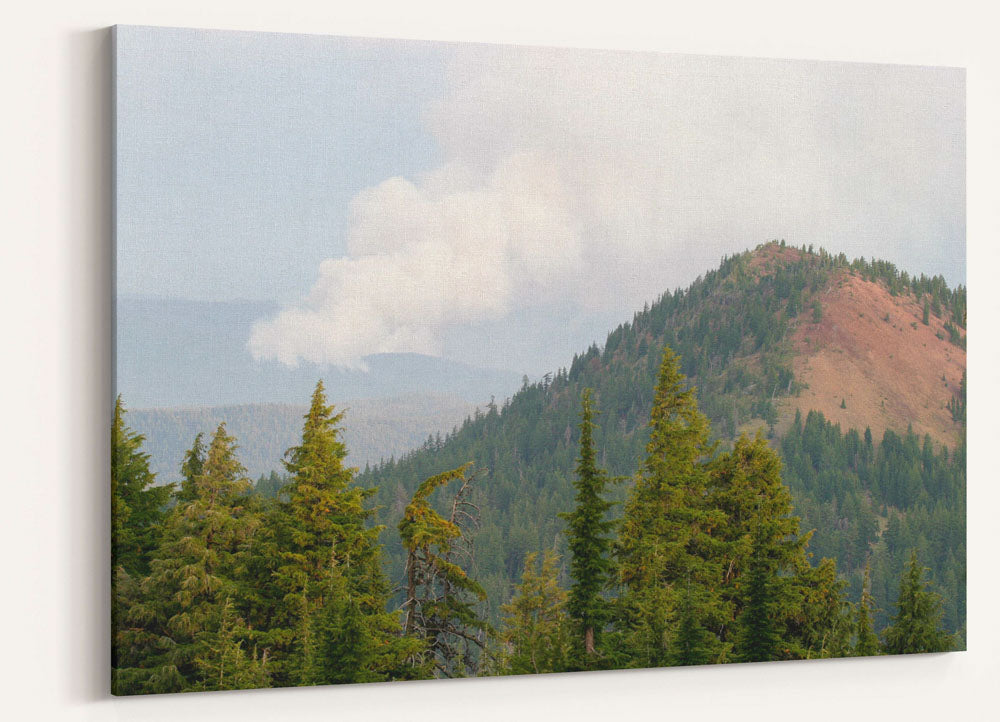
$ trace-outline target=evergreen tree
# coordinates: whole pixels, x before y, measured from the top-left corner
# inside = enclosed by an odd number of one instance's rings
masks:
[[[677,355],[665,348],[653,399],[647,457],[626,502],[616,552],[622,593],[618,605],[619,626],[624,636],[622,643],[631,664],[639,666],[661,666],[670,662],[669,645],[672,636],[678,583],[691,583],[705,589],[697,614],[701,625],[720,624],[724,615],[717,590],[721,574],[717,543],[710,531],[724,521],[724,514],[706,504],[708,475],[702,461],[714,448],[708,443],[709,427],[706,417],[698,411],[694,388],[687,388]]]
[[[197,688],[206,683],[200,675],[208,660],[219,659],[212,645],[232,649],[232,636],[243,624],[227,616],[227,601],[238,593],[237,579],[243,556],[260,522],[242,506],[250,484],[235,454],[235,439],[226,433],[225,424],[220,424],[212,439],[201,475],[196,480],[197,495],[192,501],[175,505],[167,518],[162,539],[152,561],[150,575],[142,580],[118,638],[129,651],[115,679],[119,692],[174,692]]]
[[[320,684],[411,676],[411,671],[403,661],[415,650],[412,641],[401,638],[397,614],[386,611],[391,590],[382,570],[381,549],[377,541],[381,528],[368,524],[374,512],[366,504],[376,489],[362,489],[353,482],[354,469],[344,466],[347,450],[339,436],[343,415],[327,405],[323,383],[318,381],[304,420],[301,443],[287,451],[285,466],[289,476],[286,501],[279,501],[268,516],[268,529],[258,551],[257,574],[265,578],[268,598],[260,599],[267,632],[261,635],[261,643],[273,645],[275,658],[272,665],[277,684],[286,684],[302,678]],[[353,660],[364,660],[363,668],[351,668],[347,662],[323,656],[323,650],[349,643],[354,634]]]
[[[742,581],[746,589],[745,604],[738,620],[738,628],[734,648],[735,658],[742,662],[772,661],[783,657],[778,605],[778,570],[774,559],[770,557],[767,546],[769,534],[768,523],[759,518],[753,538],[752,550],[748,568]]]
[[[492,630],[477,609],[486,599],[485,589],[467,573],[473,562],[471,533],[478,524],[478,507],[469,500],[472,478],[467,475],[470,464],[427,478],[418,487],[399,524],[400,539],[407,554],[406,573],[405,632],[426,642],[432,664],[439,674],[446,676],[460,676],[477,673],[485,647],[486,637]],[[431,507],[430,498],[433,491],[457,480],[459,487],[452,501],[450,517],[446,519]]]
[[[504,613],[501,641],[504,646],[503,669],[506,674],[524,674],[566,671],[569,666],[572,644],[566,611],[568,594],[558,585],[558,555],[548,550],[544,555],[539,568],[537,553],[529,553],[525,559],[523,576],[511,600],[500,609]]]
[[[574,580],[569,592],[567,607],[568,614],[576,631],[574,646],[575,665],[582,669],[594,668],[602,630],[607,619],[607,604],[602,594],[609,581],[611,537],[610,533],[614,523],[605,518],[612,504],[603,498],[608,480],[607,473],[598,466],[593,436],[594,432],[592,393],[589,388],[583,391],[579,449],[574,485],[576,489],[576,506],[573,512],[561,515],[567,522],[568,547],[571,553],[571,574]]]
[[[928,589],[929,583],[923,578],[927,568],[920,565],[914,548],[903,574],[897,604],[897,611],[892,619],[892,623],[884,632],[884,649],[887,654],[904,654],[948,651],[953,648],[955,639],[941,628],[942,606],[941,597]]]
[[[248,632],[243,620],[236,616],[231,600],[228,596],[223,603],[220,623],[217,631],[204,635],[204,648],[194,659],[201,680],[193,687],[198,690],[231,690],[266,687],[270,685],[266,651],[259,656],[255,648],[248,654],[244,645]]]
[[[156,547],[172,485],[155,486],[155,476],[149,469],[149,455],[141,451],[145,437],[131,430],[124,422],[125,409],[120,395],[116,400],[111,431],[112,564],[114,569],[122,568],[129,575],[141,575],[148,571],[151,554]]]
[[[717,660],[718,652],[717,640],[702,624],[698,614],[699,604],[696,598],[697,590],[687,583],[679,605],[677,626],[670,652],[670,664],[680,666],[700,665],[712,663]]]
[[[871,591],[870,565],[865,565],[863,589],[860,602],[857,607],[856,636],[854,651],[854,656],[871,656],[879,654],[880,648],[877,636],[874,631],[872,618],[875,611]]]
[[[177,496],[178,502],[191,502],[197,497],[196,481],[203,471],[205,460],[205,448],[202,440],[203,436],[202,432],[198,432],[195,437],[191,448],[185,453],[181,467],[182,480]]]
[[[124,422],[125,408],[120,396],[116,399],[111,430],[111,523],[112,583],[111,596],[112,668],[121,666],[121,655],[128,651],[121,648],[125,641],[118,636],[139,581],[148,571],[152,555],[159,543],[166,506],[172,489],[171,485],[155,486],[155,474],[150,471],[148,454],[142,452],[143,436],[132,431]]]

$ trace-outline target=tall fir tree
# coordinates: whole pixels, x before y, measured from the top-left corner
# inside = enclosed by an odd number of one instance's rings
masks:
[[[884,630],[884,650],[886,654],[905,654],[949,651],[955,644],[954,637],[941,628],[942,604],[940,595],[930,590],[924,575],[927,570],[918,562],[917,551],[913,549],[902,576],[896,612],[889,627]]]
[[[316,385],[302,428],[301,443],[286,452],[287,501],[279,501],[268,516],[269,528],[260,545],[255,569],[268,587],[268,599],[259,600],[267,628],[260,641],[272,644],[275,657],[272,665],[277,684],[290,684],[301,678],[317,684],[397,678],[412,675],[404,660],[414,652],[414,644],[400,635],[398,614],[386,611],[391,589],[383,573],[379,528],[369,523],[374,513],[367,503],[376,489],[363,489],[354,483],[355,470],[345,465],[347,450],[339,435],[343,415],[328,405],[322,380]],[[343,651],[342,660],[324,654],[333,645]],[[363,660],[361,667],[352,666],[352,662]],[[350,653],[346,651],[348,643],[355,645]]]
[[[708,477],[703,461],[715,448],[708,443],[709,429],[708,419],[698,411],[695,392],[681,373],[679,357],[666,347],[657,378],[649,426],[650,434],[645,461],[626,502],[616,552],[620,584],[623,588],[618,604],[618,623],[623,650],[633,666],[660,666],[670,663],[670,647],[679,592],[678,584],[690,583],[705,588],[695,614],[701,627],[721,623],[724,615],[718,593],[719,565],[718,542],[712,538],[711,530],[725,521],[724,513],[707,505]]]
[[[799,518],[794,516],[790,492],[782,481],[780,459],[759,434],[753,441],[744,435],[737,440],[732,450],[721,454],[708,465],[710,477],[708,500],[711,506],[725,513],[725,521],[713,530],[722,556],[721,594],[725,605],[725,623],[719,627],[720,640],[732,645],[739,633],[745,632],[745,623],[735,624],[751,601],[759,605],[762,599],[751,600],[751,594],[768,594],[779,607],[773,610],[777,620],[792,613],[781,601],[788,597],[793,573],[804,556],[809,535],[799,535]],[[771,585],[750,586],[744,576],[752,571],[757,574],[759,582],[766,575],[778,576]]]
[[[120,395],[115,402],[111,432],[111,480],[112,562],[114,570],[120,568],[129,575],[142,575],[148,571],[151,554],[156,547],[173,485],[155,485],[155,475],[149,468],[149,455],[141,450],[146,437],[135,432],[126,425],[124,418],[126,411]]]
[[[150,560],[159,542],[167,505],[172,489],[171,485],[155,486],[155,476],[149,467],[149,455],[142,451],[144,437],[129,428],[124,419],[126,411],[120,395],[115,402],[111,431],[111,587],[112,669],[121,667],[124,641],[119,638],[129,606],[134,600],[139,581],[149,570]]]
[[[737,661],[746,662],[772,661],[783,657],[778,605],[778,571],[776,560],[771,556],[768,542],[770,522],[758,518],[752,540],[750,559],[741,584],[746,590],[743,608],[737,620],[737,632],[734,645],[734,656]]]
[[[119,691],[163,693],[198,689],[207,684],[201,675],[214,653],[230,654],[235,630],[243,628],[242,622],[229,615],[227,600],[237,597],[242,560],[259,525],[259,518],[244,508],[250,483],[236,455],[236,442],[221,423],[211,440],[203,470],[196,482],[197,494],[192,501],[176,505],[167,517],[161,542],[150,565],[150,573],[138,587],[137,598],[129,608],[118,640],[130,650],[115,678]]]
[[[478,508],[470,499],[472,478],[468,473],[471,463],[428,478],[418,486],[398,526],[401,541],[406,552],[406,599],[404,603],[405,633],[424,641],[429,656],[414,656],[411,661],[418,666],[430,664],[440,676],[475,675],[483,666],[487,638],[493,631],[480,611],[486,599],[485,589],[468,573],[473,563],[471,535],[478,523]],[[446,519],[433,508],[430,498],[434,491],[452,482],[459,485],[450,505],[451,513]]]
[[[609,479],[606,471],[598,466],[594,437],[595,430],[592,391],[585,388],[582,397],[579,450],[574,485],[576,492],[574,511],[560,515],[568,522],[566,532],[571,558],[570,570],[573,582],[569,592],[566,610],[575,630],[574,641],[574,668],[593,669],[600,665],[601,634],[608,619],[608,605],[603,593],[608,584],[611,566],[610,553],[612,542],[611,531],[614,524],[606,516],[613,504],[605,500],[604,495]]]

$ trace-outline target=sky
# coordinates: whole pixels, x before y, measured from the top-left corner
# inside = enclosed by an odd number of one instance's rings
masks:
[[[246,348],[259,361],[364,368],[366,355],[416,352],[481,365],[545,371],[557,367],[668,289],[685,286],[723,257],[772,239],[890,261],[911,272],[943,275],[951,285],[965,282],[965,73],[956,69],[357,39],[275,34],[119,28],[117,62],[117,182],[118,292],[202,300],[254,299],[278,302],[282,310],[258,320]]]

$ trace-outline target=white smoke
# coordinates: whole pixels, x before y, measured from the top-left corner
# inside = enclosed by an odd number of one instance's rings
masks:
[[[964,202],[964,184],[954,181],[964,173],[964,76],[959,72],[934,69],[504,47],[469,46],[458,51],[450,66],[447,95],[427,110],[425,122],[444,152],[444,165],[419,179],[391,178],[354,199],[347,256],[323,261],[317,282],[301,303],[255,325],[249,347],[256,357],[357,366],[365,355],[386,352],[439,353],[444,330],[455,325],[495,320],[526,307],[568,300],[586,308],[632,308],[716,264],[721,256],[778,236],[871,256],[872,250],[902,243],[911,255],[956,230],[948,225]]]

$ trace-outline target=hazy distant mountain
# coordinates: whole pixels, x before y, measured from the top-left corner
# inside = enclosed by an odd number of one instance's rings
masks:
[[[273,361],[255,362],[246,347],[253,322],[277,311],[277,305],[261,302],[211,302],[141,297],[122,297],[117,300],[117,388],[129,407],[214,406],[253,403],[306,403],[318,378],[324,378],[330,398],[365,398],[398,396],[408,394],[450,394],[471,402],[487,402],[492,395],[500,399],[513,394],[521,385],[523,374],[507,370],[480,368],[442,359],[415,354],[384,354],[367,357],[368,372],[305,363],[294,369]]]
[[[281,460],[286,449],[298,442],[306,406],[289,404],[251,404],[219,407],[182,407],[132,410],[128,412],[128,425],[146,436],[144,450],[151,455],[150,463],[160,482],[177,481],[183,455],[198,432],[204,432],[207,438],[220,422],[225,421],[229,432],[235,436],[239,445],[238,456],[253,478],[273,470],[282,471]],[[362,468],[368,463],[375,463],[418,447],[432,435],[445,435],[475,412],[475,406],[454,395],[415,394],[391,399],[361,399],[340,402],[333,398],[337,410],[346,411],[341,435],[349,450],[348,463]]]

